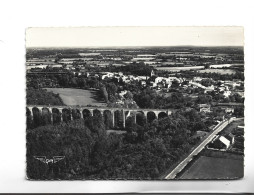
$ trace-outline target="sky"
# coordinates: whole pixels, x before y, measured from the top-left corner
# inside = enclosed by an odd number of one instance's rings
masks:
[[[213,46],[243,46],[244,42],[243,27],[232,27],[226,26],[228,27],[60,27],[26,28],[26,46],[29,47],[107,47],[136,46]]]

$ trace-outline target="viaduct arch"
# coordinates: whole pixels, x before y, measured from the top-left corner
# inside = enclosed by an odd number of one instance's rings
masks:
[[[130,115],[134,116],[134,120],[136,124],[137,115],[142,114],[145,118],[146,122],[151,122],[155,119],[163,118],[172,114],[172,110],[166,109],[151,109],[129,108],[121,108],[99,107],[77,106],[59,106],[37,105],[27,105],[27,114],[31,116],[32,121],[38,120],[34,115],[34,113],[38,113],[38,111],[41,116],[45,109],[49,114],[51,123],[55,123],[57,121],[68,121],[78,119],[84,119],[90,116],[100,116],[104,117],[104,120],[111,118],[112,121],[110,126],[115,127],[116,125],[116,118],[121,118],[123,129],[126,125],[126,120]]]

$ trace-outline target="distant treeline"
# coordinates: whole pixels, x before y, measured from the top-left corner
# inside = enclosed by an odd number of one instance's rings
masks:
[[[228,80],[233,81],[231,80],[238,79],[244,81],[244,72],[235,70],[237,71],[236,72],[235,74],[227,74],[211,73],[201,73],[197,71],[183,71],[179,74],[179,77],[190,78],[196,77],[211,78],[215,80],[221,80],[223,81]]]
[[[35,58],[62,55],[71,54],[86,53],[91,53],[91,50],[100,50],[100,53],[104,54],[107,53],[113,54],[115,53],[120,55],[121,54],[132,54],[132,55],[136,54],[149,53],[154,54],[162,52],[162,53],[177,52],[181,52],[183,51],[200,53],[205,52],[206,54],[209,49],[209,53],[213,54],[217,53],[218,54],[232,54],[243,55],[244,53],[244,48],[242,47],[232,47],[228,46],[222,47],[204,47],[182,46],[168,46],[166,47],[127,47],[129,48],[119,47],[111,48],[111,50],[116,50],[112,52],[112,51],[108,52],[109,48],[99,48],[93,49],[89,48],[28,48],[27,51],[27,58]]]

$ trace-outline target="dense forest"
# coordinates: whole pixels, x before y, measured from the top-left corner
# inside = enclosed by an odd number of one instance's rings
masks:
[[[105,128],[102,118],[94,116],[90,117],[85,120],[77,120],[55,125],[42,126],[31,130],[27,130],[27,175],[29,179],[105,179],[156,179],[168,169],[195,145],[200,140],[195,135],[196,131],[206,127],[202,123],[202,119],[198,112],[192,110],[187,112],[179,112],[168,117],[148,123],[142,126],[132,123],[128,125],[126,134],[117,134],[115,133],[107,134]],[[45,156],[48,158],[55,156],[64,156],[64,159],[56,163],[45,164],[34,158],[34,156]]]
[[[27,90],[26,97],[28,106],[29,105],[64,105],[63,101],[62,100],[59,95],[60,94],[55,94],[44,89],[38,89],[29,88]]]

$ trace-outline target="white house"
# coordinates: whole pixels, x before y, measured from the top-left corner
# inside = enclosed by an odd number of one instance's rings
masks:
[[[106,72],[102,74],[102,80],[106,78],[107,77],[108,78],[112,78],[114,75],[115,74],[110,72]]]
[[[226,149],[228,149],[230,145],[230,141],[226,138],[224,136],[220,136],[219,139],[226,147]]]
[[[231,91],[224,91],[223,95],[226,97],[229,97],[231,95]]]
[[[198,82],[202,81],[202,78],[200,77],[195,77],[194,76],[193,81]]]

